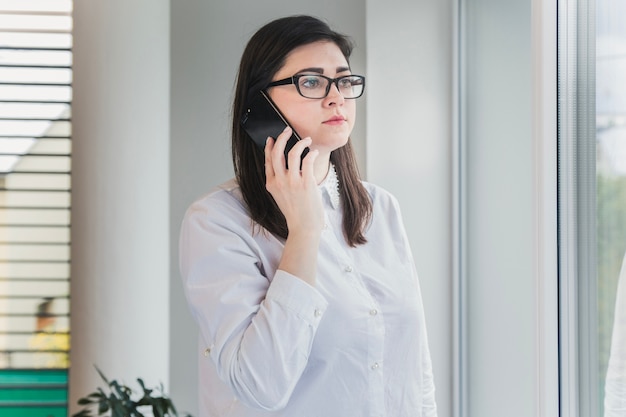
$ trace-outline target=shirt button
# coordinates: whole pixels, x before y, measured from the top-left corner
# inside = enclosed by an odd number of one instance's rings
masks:
[[[354,270],[353,269],[351,266],[348,265],[344,267],[344,271],[350,273]]]
[[[371,309],[369,313],[372,316],[378,315],[376,314],[378,313],[376,309]]]
[[[314,311],[314,315],[315,317],[319,317],[323,314],[322,313],[319,309],[315,309]]]
[[[211,348],[206,348],[204,351],[204,356],[207,357],[209,356],[211,352]]]
[[[373,370],[375,370],[379,368],[379,364],[377,362],[375,363],[371,366],[372,371]]]

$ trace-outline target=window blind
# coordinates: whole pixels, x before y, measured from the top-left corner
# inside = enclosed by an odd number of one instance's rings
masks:
[[[69,315],[71,168],[72,28],[72,0],[0,0],[0,368],[67,368],[69,345]]]

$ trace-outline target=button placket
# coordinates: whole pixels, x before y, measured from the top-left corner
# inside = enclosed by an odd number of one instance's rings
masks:
[[[214,346],[213,344],[209,346],[203,351],[204,358],[205,357],[209,357]]]
[[[325,210],[324,212],[324,219],[323,232],[326,232],[330,230],[331,229],[330,224],[330,219],[328,214]]]

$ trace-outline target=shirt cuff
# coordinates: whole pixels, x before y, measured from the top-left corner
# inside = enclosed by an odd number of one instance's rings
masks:
[[[308,322],[316,327],[328,306],[328,302],[317,289],[297,277],[282,270],[277,270],[270,286],[266,294],[266,300],[275,302]]]

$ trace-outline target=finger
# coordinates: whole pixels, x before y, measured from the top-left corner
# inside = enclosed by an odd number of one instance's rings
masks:
[[[289,169],[295,175],[299,175],[301,168],[302,155],[306,147],[310,146],[312,142],[312,138],[308,137],[303,139],[296,142],[288,154],[289,167],[293,167],[296,169]]]
[[[270,177],[274,176],[274,171],[271,159],[271,153],[275,143],[274,138],[268,137],[264,148],[265,166],[265,170],[266,178],[270,178]]]
[[[292,132],[291,128],[288,125],[278,136],[274,142],[274,145],[271,154],[272,163],[274,170],[275,174],[280,172],[284,172],[286,168],[286,163],[284,153],[285,148],[287,141],[291,136]]]
[[[314,165],[317,158],[319,154],[319,150],[315,149],[310,151],[304,158],[302,161],[302,168],[301,170],[303,177],[307,178],[311,177],[315,180],[314,173]]]

